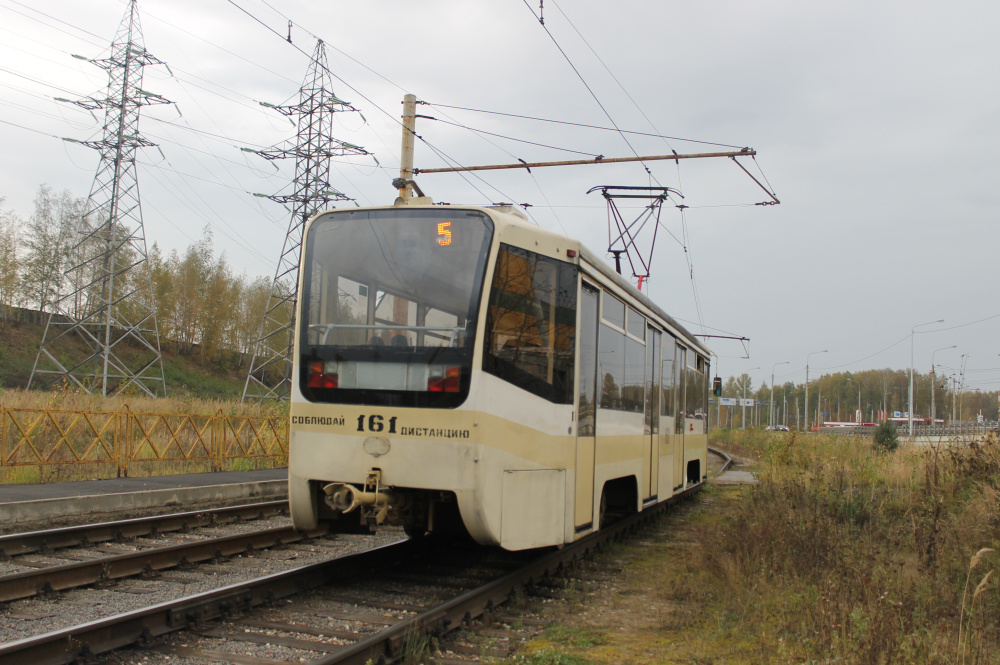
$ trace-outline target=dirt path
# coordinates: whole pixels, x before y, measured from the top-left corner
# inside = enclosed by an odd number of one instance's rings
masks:
[[[701,551],[697,533],[725,516],[729,504],[740,499],[738,487],[711,484],[696,497],[668,509],[663,517],[626,542],[614,544],[583,565],[560,598],[528,603],[526,617],[540,618],[549,626],[526,639],[520,656],[510,662],[534,665],[634,664],[639,665],[728,662],[724,655],[750,657],[745,649],[718,642],[718,632],[712,629],[709,608],[710,598],[699,592],[697,560]]]

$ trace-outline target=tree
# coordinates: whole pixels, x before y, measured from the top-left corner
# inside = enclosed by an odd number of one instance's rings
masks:
[[[240,356],[239,367],[243,367],[249,360],[249,355],[253,353],[262,319],[269,300],[271,288],[271,280],[261,276],[251,280],[244,274],[234,282],[231,296],[235,306],[232,323],[227,329],[227,346],[237,352]]]
[[[20,281],[21,265],[19,253],[20,231],[23,222],[12,212],[0,210],[0,324],[6,324],[11,314],[11,309],[18,306],[22,303],[22,298]],[[4,203],[4,198],[0,198],[0,205]]]
[[[876,450],[884,452],[892,452],[899,448],[899,444],[897,432],[895,425],[891,422],[887,421],[883,421],[876,429],[873,436],[873,444]]]
[[[163,256],[158,244],[154,243],[147,253],[147,257],[153,286],[153,293],[157,314],[157,323],[161,339],[161,346],[166,346],[172,340],[176,340],[177,333],[174,324],[173,313],[176,307],[176,297],[174,289],[174,276],[169,264]]]
[[[206,301],[205,293],[213,259],[212,254],[212,240],[210,231],[206,228],[204,238],[188,248],[182,260],[176,252],[172,252],[169,265],[173,275],[174,309],[171,313],[179,354],[189,354],[194,350],[194,346],[201,341],[201,327],[204,321]]]
[[[50,311],[58,298],[62,277],[62,272],[75,232],[81,228],[85,199],[74,198],[68,189],[56,196],[48,185],[41,185],[35,199],[35,209],[28,221],[25,236],[22,278],[24,295],[27,303],[43,311]]]

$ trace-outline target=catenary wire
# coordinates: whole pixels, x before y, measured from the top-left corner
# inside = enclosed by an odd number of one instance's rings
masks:
[[[745,146],[705,141],[665,135],[661,134],[619,129],[594,125],[530,116],[450,105],[433,102],[424,102],[437,108],[448,108],[492,115],[543,122],[575,127],[600,130],[604,131],[671,140],[728,148],[741,149]]]

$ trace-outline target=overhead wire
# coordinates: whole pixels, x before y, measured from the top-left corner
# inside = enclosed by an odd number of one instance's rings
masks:
[[[614,119],[564,49],[539,16],[535,14],[534,9],[529,5],[527,0],[523,0],[524,4],[534,16],[538,19],[543,30],[566,61],[595,102],[611,123],[629,148],[636,157],[639,157],[638,153],[618,126]],[[645,168],[646,165],[640,161]]]
[[[73,120],[69,120],[56,114],[50,113],[16,103],[7,101],[0,100],[0,105],[6,106],[20,110],[27,111],[33,114],[37,117],[39,115],[66,122],[66,123],[79,129],[85,129],[91,126]]]
[[[266,266],[273,265],[273,261],[251,245],[246,242],[240,231],[236,229],[205,200],[188,182],[189,176],[179,179],[181,183],[189,188],[196,198],[201,202],[197,205],[182,188],[173,183],[169,176],[163,180],[157,181],[161,184],[168,181],[177,194],[179,202],[186,205],[193,215],[203,220],[233,242],[258,259]],[[168,170],[157,164],[148,162],[144,164],[165,173],[172,173],[181,174],[171,164]],[[222,226],[215,224],[206,213],[210,213],[221,222]],[[165,160],[169,166],[169,161]]]
[[[402,126],[401,120],[376,103],[341,76],[327,66],[323,66],[324,71],[356,94],[373,108],[379,111],[397,125]],[[311,55],[296,44],[287,40],[286,36],[275,30],[255,15],[239,5],[235,0],[227,0],[227,2],[252,19],[270,33],[278,37],[284,42],[289,43],[291,47],[311,59]],[[446,156],[443,151],[421,137],[417,135],[418,139],[442,159]],[[482,196],[487,197],[462,173],[461,176]],[[457,160],[449,160],[453,164],[458,164]],[[324,39],[324,44],[328,43]]]
[[[198,207],[189,203],[184,205],[186,205],[193,214],[202,218],[210,225],[216,228],[224,235],[235,243],[260,259],[266,262],[267,260],[263,255],[243,240],[241,235],[233,228],[231,234],[212,222],[209,218],[200,213]],[[171,165],[169,169],[164,168],[163,166],[155,163],[138,160],[139,163],[151,168],[166,172],[169,171],[183,176],[187,179],[197,179],[251,194],[244,189],[233,187],[219,181],[201,177],[179,171]],[[65,139],[56,135],[45,132],[5,120],[0,120],[1,123],[13,126],[28,131],[64,141]],[[222,216],[215,212],[204,198],[195,192],[201,200],[203,204],[203,208],[212,211],[223,224],[229,225]],[[187,150],[197,150],[170,140],[150,134],[151,138],[167,142],[176,144]],[[175,188],[179,198],[182,202],[188,197],[181,190]],[[171,225],[178,229],[177,225],[170,221]],[[218,157],[211,153],[205,153]],[[168,164],[170,160],[165,160]],[[235,165],[239,162],[233,162]]]
[[[607,127],[582,123],[566,121],[495,111],[443,104],[436,102],[424,102],[437,108],[448,108],[485,114],[557,124],[568,126],[641,136],[679,141],[719,147],[724,147],[743,150],[744,146],[664,135],[659,133],[652,133],[620,129],[613,127]]]
[[[107,47],[107,43],[100,40],[105,40],[104,36],[98,35],[83,28],[75,24],[62,20],[35,7],[22,3],[17,0],[6,0],[6,1],[19,6],[46,17],[51,20],[74,29],[76,31],[93,37],[99,41],[94,44],[100,46]],[[10,10],[32,20],[45,23],[41,20],[15,10]],[[56,28],[65,34],[72,34],[67,31]]]
[[[35,129],[22,125],[12,122],[0,119],[0,123],[15,127],[23,130],[28,131],[59,140],[62,140],[62,137]]]
[[[270,32],[279,37],[287,41],[285,35],[269,27],[266,23],[262,21],[251,13],[238,5],[237,3],[230,0],[230,4],[234,5],[238,9],[244,13],[249,16],[255,21],[264,27]],[[449,163],[457,164],[457,161],[449,158],[443,151],[436,147],[432,145],[421,137],[420,137],[422,142],[428,146],[437,156]],[[330,47],[335,51],[349,58],[353,61],[359,64],[364,67],[369,71],[371,71],[380,76],[380,77],[394,85],[397,85],[389,79],[379,74],[356,59],[333,47]],[[362,94],[353,86],[349,84],[341,77],[332,72],[330,72],[333,77],[339,81],[344,84],[353,91],[359,94],[362,98],[371,103],[371,100]],[[192,34],[184,29],[154,15],[150,14],[153,18],[184,32],[188,34]],[[379,110],[384,113],[395,122],[398,122],[398,119],[393,115],[389,113],[384,109],[380,107],[376,104],[372,104],[373,107]],[[485,197],[485,195],[476,185],[466,178],[467,182],[481,195]],[[206,136],[211,135],[211,132],[204,132],[204,130],[197,130],[190,126],[190,131],[201,132]],[[277,13],[281,14],[279,11],[265,1],[264,4]],[[242,58],[242,56],[237,56],[246,61],[247,61],[256,66],[261,66],[261,65],[245,58]],[[307,53],[297,46],[294,47],[308,57]],[[477,179],[481,181],[488,185],[493,189],[497,189],[496,188],[482,180],[481,177]],[[264,69],[280,76],[282,76],[276,72],[265,67]],[[609,131],[617,131],[622,134],[622,130],[619,128],[614,129]],[[237,55],[226,49],[222,49],[222,50],[232,54]],[[541,189],[536,179],[534,184]],[[548,205],[549,208],[554,210],[554,206]],[[169,123],[169,121],[160,121],[158,118],[157,121],[162,122]],[[195,35],[191,35],[199,39],[202,39]],[[614,120],[609,117],[614,125]],[[195,86],[204,89],[206,89],[201,86]],[[499,194],[504,194],[498,190],[497,190]],[[297,24],[294,24],[300,28],[302,27]],[[358,166],[351,164],[356,168]],[[548,204],[548,200],[546,198],[546,203]],[[283,77],[290,81],[287,77]],[[175,126],[179,126],[175,122]],[[724,144],[716,144],[719,145],[726,145]],[[686,140],[684,139],[677,139],[680,140]],[[192,83],[191,85],[197,85]],[[586,82],[584,81],[584,82],[586,86]],[[399,87],[398,85],[395,87]],[[561,224],[561,220],[559,223]],[[544,198],[544,191],[543,196]]]
[[[41,85],[59,90],[69,95],[83,98],[86,96],[70,90],[54,84],[45,82],[33,77],[19,73],[4,67],[0,67],[0,72],[6,73],[32,82]]]
[[[847,363],[839,365],[823,367],[819,369],[830,370],[841,369],[855,365],[875,357],[893,348],[906,341],[910,338],[909,333],[895,342],[876,352],[863,358]],[[917,331],[917,334],[927,334],[955,330],[975,325],[999,318],[1000,318],[1000,313],[998,313],[978,320],[954,326],[923,331]]]
[[[590,86],[540,16],[535,13],[533,8],[529,5],[527,0],[523,0],[524,4],[538,21],[542,28],[559,51],[618,133],[635,156],[639,157],[638,153],[618,124]],[[691,283],[694,302],[700,325],[704,326],[704,319],[696,280],[694,276],[693,263],[689,247],[686,219],[684,213],[684,209],[680,207],[682,228],[684,239],[684,251]],[[566,14],[556,4],[556,7],[583,42],[587,46],[616,82],[620,88],[625,89],[582,34],[576,28]],[[658,180],[646,163],[640,159],[642,165],[650,179],[660,184]],[[637,106],[634,99],[625,91],[626,95]],[[648,117],[640,110],[643,116],[649,121]],[[650,123],[653,129],[660,132]]]
[[[519,143],[565,152],[592,157],[599,157],[599,153],[577,150],[549,145],[527,140],[499,134],[471,127],[465,124],[451,121],[440,120],[439,118],[426,117],[426,119],[462,128],[477,134],[487,135]]]
[[[239,183],[239,182],[228,169],[223,162],[227,162],[244,167],[248,166],[249,162],[241,163],[221,157],[215,153],[205,150],[201,150],[188,146],[181,142],[166,139],[154,135],[150,135],[151,137],[164,142],[173,144],[190,153],[192,152],[196,152],[208,155],[217,160],[230,177],[234,179],[235,182]],[[185,120],[185,125],[180,125],[177,123],[150,116],[151,120],[180,129],[189,131],[203,138],[207,137],[216,140],[225,141],[234,147],[239,147],[233,140],[223,135],[197,129],[193,127]],[[245,187],[241,185],[233,186],[212,179],[195,176],[189,173],[184,173],[176,169],[173,169],[171,164],[171,169],[173,172],[186,178],[192,178],[215,184],[221,186],[228,187],[234,190],[250,194],[251,192],[247,191]],[[10,73],[16,76],[20,76],[28,80],[42,85],[46,85],[62,91],[70,95],[74,95],[78,97],[82,97],[82,95],[42,81],[7,70]],[[287,78],[279,73],[262,66],[248,59],[238,55],[223,48],[221,50],[225,51],[245,61],[249,62],[283,78]],[[154,15],[153,18],[161,21],[171,26],[172,27],[196,38],[201,39],[192,33]],[[48,134],[6,121],[2,121],[7,124],[39,133],[55,138],[61,138],[54,135]],[[222,94],[196,84],[191,84],[207,92],[217,94],[224,97]],[[162,165],[151,163],[148,165],[153,168],[157,168],[161,170],[166,169]],[[224,230],[221,230],[223,234],[240,244],[238,240]],[[257,202],[257,207],[262,209],[258,212],[264,213],[266,219],[268,217],[259,202]],[[257,108],[244,104],[244,105],[254,109],[256,111],[262,111],[262,109]],[[235,92],[222,86],[219,87],[231,93]],[[53,20],[60,20],[52,17],[41,12],[39,12]],[[205,218],[211,226],[218,226],[206,218]],[[45,23],[45,22],[33,17],[27,17],[40,22]],[[266,174],[265,172],[264,177],[272,177],[274,174]],[[237,100],[229,99],[230,102],[241,103]],[[210,83],[212,82],[205,80],[200,77],[195,77]],[[182,79],[177,79],[179,83],[183,83]],[[254,145],[250,141],[245,144]],[[275,223],[275,220],[271,219],[270,222]],[[244,248],[251,249],[249,248],[244,245]],[[217,217],[222,218],[216,213]],[[198,161],[195,157],[196,164]],[[217,44],[213,44],[214,46],[218,46]],[[183,69],[179,71],[183,73]],[[176,190],[181,194],[180,190]],[[172,71],[170,76],[173,76]]]
[[[496,143],[485,138],[487,136],[492,136],[500,138],[509,138],[485,131],[481,132],[456,121],[441,121],[435,118],[434,120],[465,129],[477,135],[482,139],[495,148],[505,153],[512,159],[519,159],[517,156]],[[530,169],[526,169],[527,173],[543,198],[548,204],[548,200],[537,179]],[[565,235],[570,235],[563,224],[561,218],[553,212],[553,216]],[[526,211],[531,219],[537,224],[541,226],[530,211]],[[577,153],[580,154],[588,154],[586,153]]]

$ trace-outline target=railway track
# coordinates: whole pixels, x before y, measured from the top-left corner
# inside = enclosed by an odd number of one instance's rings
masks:
[[[174,544],[150,544],[127,553],[122,548],[100,544],[111,542],[122,544],[141,538],[157,538],[165,534],[191,534],[199,528],[236,524],[288,514],[285,502],[270,502],[224,508],[9,535],[0,537],[0,553],[19,570],[0,575],[0,603],[96,584],[109,584],[117,580],[137,576],[151,577],[164,570],[189,567],[194,564],[212,560],[217,561],[243,553],[248,553],[319,537],[325,531],[299,532],[287,525],[256,529],[226,536],[192,536],[193,540]],[[70,563],[56,564],[25,561],[26,555],[38,553],[51,560],[70,559]],[[65,553],[74,548],[87,553]]]
[[[510,552],[477,546],[469,541],[435,537],[402,541],[339,557],[331,548],[324,560],[86,622],[16,640],[0,646],[0,665],[17,663],[58,664],[87,661],[101,655],[101,663],[119,664],[163,661],[167,655],[172,663],[228,662],[255,665],[298,662],[320,665],[400,662],[405,655],[424,655],[427,663],[432,642],[486,614],[493,613],[519,590],[538,589],[595,547],[634,529],[660,512],[667,503],[630,517],[586,539],[557,550]],[[468,662],[469,657],[458,653],[432,660],[442,665]]]
[[[594,548],[633,530],[667,506],[663,503],[654,510],[631,516],[587,539],[561,549],[513,553],[474,545],[470,541],[433,537],[416,540],[374,540],[369,536],[332,536],[323,533],[299,534],[286,525],[165,547],[155,554],[150,551],[111,556],[100,562],[78,562],[80,584],[96,584],[97,589],[127,575],[140,575],[139,584],[150,584],[163,568],[183,568],[170,581],[177,583],[198,573],[249,568],[251,563],[266,563],[265,573],[157,602],[138,603],[136,607],[88,621],[72,622],[43,634],[26,634],[0,646],[0,663],[58,664],[98,660],[109,665],[165,661],[184,665],[213,662],[266,665],[289,662],[329,665],[336,663],[396,663],[407,657],[441,665],[457,665],[483,655],[507,655],[507,631],[493,631],[490,649],[452,646],[453,654],[431,656],[432,646],[445,635],[485,615],[497,616],[500,606],[521,590],[547,595],[546,586]],[[55,530],[60,536],[33,534],[34,544],[11,537],[0,538],[3,551],[52,552],[55,547],[88,547],[92,537],[119,544],[128,533],[160,535],[165,528],[180,537],[199,528],[273,518],[281,513],[281,503],[237,507],[212,517],[203,512],[164,516],[160,527],[138,520],[93,526],[89,536],[83,527]],[[0,630],[7,617],[25,615],[24,603],[88,604],[79,597],[67,598],[51,580],[76,563],[21,574],[23,580],[5,588],[5,576],[0,576],[0,600],[33,590],[44,594],[33,600],[8,603],[0,615]],[[312,553],[299,566],[295,560],[304,547]],[[722,473],[728,460],[712,463],[713,473]],[[272,564],[282,559],[286,569],[275,572]],[[45,618],[35,607],[26,613]]]
[[[279,515],[287,515],[287,501],[272,501],[164,515],[144,517],[93,524],[0,535],[0,560],[7,560],[13,556],[38,552],[47,553],[55,550],[154,535],[180,532],[184,533],[196,528],[253,520]]]
[[[320,530],[302,534],[291,528],[286,502],[272,502],[1,536],[0,547],[7,553],[0,565],[0,643],[30,638],[48,630],[63,628],[114,615],[246,580],[267,573],[325,560],[338,555],[371,547],[372,538],[355,536],[332,537]],[[402,532],[375,539],[380,543],[402,538]]]

